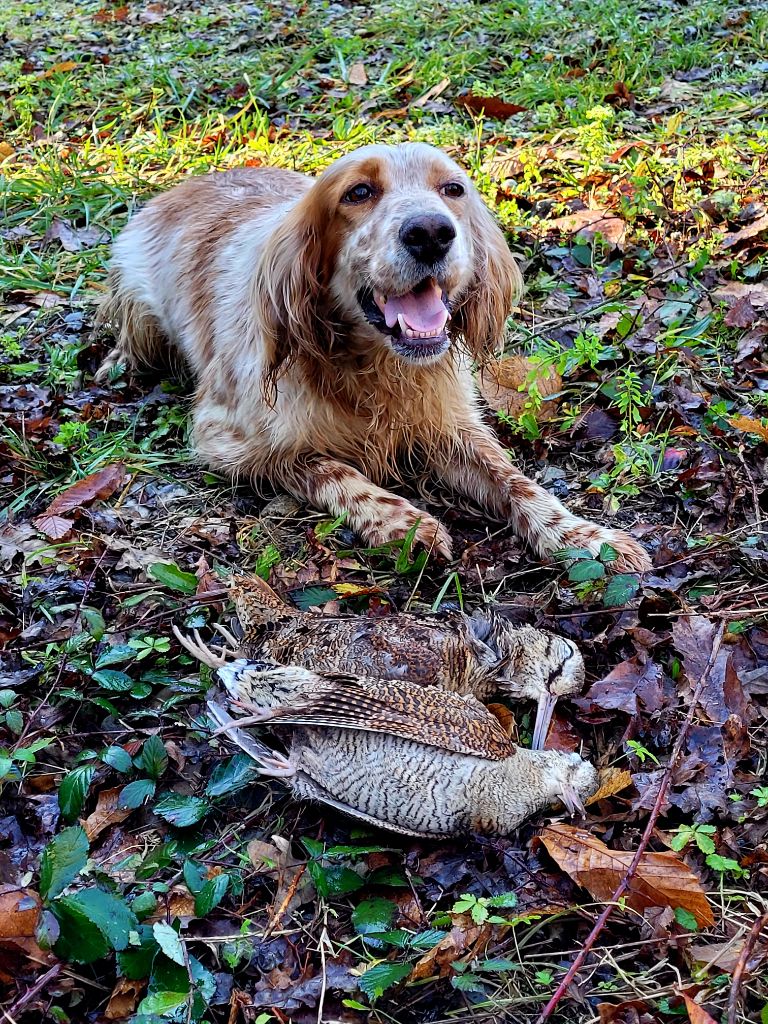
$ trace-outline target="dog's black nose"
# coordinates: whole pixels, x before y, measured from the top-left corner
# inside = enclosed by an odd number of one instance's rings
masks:
[[[438,262],[447,254],[456,235],[456,231],[451,221],[447,216],[439,214],[428,214],[411,217],[402,224],[399,234],[400,240],[413,257],[423,264],[430,265]]]

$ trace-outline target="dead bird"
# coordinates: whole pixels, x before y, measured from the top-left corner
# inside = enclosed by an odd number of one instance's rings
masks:
[[[497,690],[512,699],[532,699],[538,704],[532,739],[532,749],[543,749],[557,698],[582,692],[585,679],[584,662],[574,642],[529,626],[513,625],[492,609],[477,610],[472,616],[457,611],[431,617],[399,612],[379,619],[362,616],[321,616],[302,612],[287,605],[259,577],[233,576],[230,588],[242,633],[241,639],[220,628],[235,654],[330,672],[345,672],[381,679],[407,680],[488,701]],[[176,636],[186,645],[185,638],[176,630]]]
[[[292,666],[238,659],[216,669],[231,699],[249,716],[234,720],[218,702],[209,702],[209,712],[225,733],[256,761],[262,774],[284,778],[296,798],[320,801],[366,823],[408,835],[437,838],[469,833],[504,835],[558,798],[573,813],[583,809],[583,801],[598,789],[596,768],[577,755],[551,751],[533,751],[515,746],[489,711],[473,697],[401,681],[372,680],[344,674],[318,673]],[[284,755],[244,732],[244,725],[268,724],[288,750]]]

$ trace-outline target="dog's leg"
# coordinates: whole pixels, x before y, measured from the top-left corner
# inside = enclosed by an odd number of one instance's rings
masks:
[[[445,528],[434,518],[404,499],[376,485],[354,468],[336,459],[328,457],[315,457],[307,460],[287,472],[281,472],[278,478],[295,496],[318,508],[326,510],[336,517],[346,513],[348,526],[359,534],[369,545],[378,546],[404,537],[418,520],[419,524],[415,535],[420,544],[447,558],[451,557],[451,538]]]
[[[491,433],[479,424],[469,423],[431,450],[429,469],[457,492],[467,496],[496,518],[509,521],[518,535],[541,557],[568,547],[587,549],[597,555],[602,544],[608,544],[616,550],[619,558],[608,566],[613,571],[644,571],[651,567],[649,556],[643,548],[624,531],[606,528],[573,515],[555,497],[529,479],[512,465],[506,451]]]

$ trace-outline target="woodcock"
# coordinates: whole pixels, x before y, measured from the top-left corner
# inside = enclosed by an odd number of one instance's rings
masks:
[[[437,838],[472,832],[502,836],[559,797],[573,814],[597,788],[597,771],[576,754],[517,748],[494,717],[475,697],[402,681],[368,679],[344,674],[318,673],[294,666],[240,659],[227,663],[221,658],[216,670],[234,703],[248,713],[248,717],[233,720],[223,706],[211,700],[208,706],[213,718],[257,763],[262,774],[284,777],[296,798],[316,800],[376,826],[411,835]],[[285,756],[246,733],[242,726],[266,723],[288,749]],[[216,656],[202,649],[210,665]]]
[[[243,635],[239,640],[222,630],[237,655],[328,672],[347,672],[357,675],[431,685],[486,701],[497,691],[512,699],[532,699],[538,704],[532,739],[533,750],[543,748],[557,698],[582,692],[585,679],[583,659],[574,642],[531,627],[511,624],[492,609],[477,611],[472,617],[457,611],[427,618],[403,612],[380,618],[360,616],[321,616],[296,610],[285,603],[259,577],[233,576],[230,589]]]

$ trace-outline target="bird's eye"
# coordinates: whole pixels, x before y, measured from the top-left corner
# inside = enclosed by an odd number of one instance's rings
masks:
[[[365,202],[374,196],[374,191],[372,187],[366,183],[359,183],[354,186],[344,195],[343,200],[345,203],[357,204]]]
[[[443,185],[440,190],[445,197],[456,198],[463,196],[465,193],[465,188],[460,182],[450,182]]]

